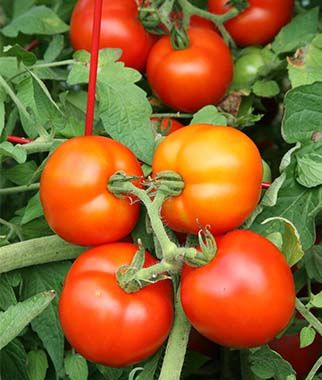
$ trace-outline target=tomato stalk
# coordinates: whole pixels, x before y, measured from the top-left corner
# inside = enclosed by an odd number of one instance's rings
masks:
[[[296,308],[299,313],[303,316],[316,331],[322,336],[322,324],[319,320],[319,319],[314,316],[298,298],[296,300]]]
[[[3,188],[0,189],[0,195],[18,193],[25,192],[29,191],[38,190],[40,186],[40,184],[38,183],[33,183],[35,184],[24,185],[11,187]]]
[[[316,362],[306,377],[305,380],[313,380],[318,371],[322,365],[322,355]]]

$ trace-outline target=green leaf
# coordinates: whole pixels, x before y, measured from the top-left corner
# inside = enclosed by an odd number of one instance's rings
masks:
[[[27,157],[26,151],[23,148],[18,145],[14,145],[9,142],[5,141],[1,143],[0,144],[0,159],[10,157],[12,158],[19,163],[23,163],[26,161]]]
[[[38,191],[33,197],[29,200],[25,210],[25,212],[21,221],[21,224],[25,224],[43,215],[43,211],[42,206],[40,200],[40,195]]]
[[[312,142],[312,137],[315,132],[322,132],[322,110],[321,106],[322,102],[322,82],[318,82],[311,85],[300,86],[288,92],[285,98],[285,112],[282,127],[283,137],[287,143],[305,142]]]
[[[4,380],[8,379],[13,380],[29,380],[27,375],[26,368],[26,353],[24,348],[22,344],[18,340],[14,340],[8,344],[5,348],[0,351],[0,378]]]
[[[33,53],[26,50],[24,48],[17,44],[13,45],[15,46],[9,46],[4,49],[3,56],[8,56],[8,57],[12,56],[17,58],[18,64],[20,64],[20,62],[24,62],[22,63],[27,66],[31,66],[35,64],[37,62],[37,58]]]
[[[302,185],[308,188],[315,187],[322,184],[322,144],[320,144],[320,154],[316,153],[317,152],[308,153],[300,157],[297,157],[297,181]]]
[[[10,24],[9,24],[1,30],[3,34],[8,37],[17,37],[20,32],[26,34],[32,35],[36,34],[45,35],[50,35],[62,33],[68,31],[69,27],[56,15],[54,11],[49,8],[45,6],[34,6],[26,12],[13,19]]]
[[[255,94],[256,95],[260,97],[269,97],[267,98],[273,97],[279,94],[280,90],[279,86],[277,82],[273,80],[257,80],[252,87],[252,89]]]
[[[45,380],[48,367],[48,363],[47,356],[44,350],[33,350],[27,353],[27,371],[29,379],[30,380]]]
[[[318,308],[322,308],[322,291],[318,293],[319,294],[313,295],[313,296],[311,300],[310,299],[310,303],[315,307]]]
[[[114,368],[108,367],[101,365],[97,365],[97,367],[100,372],[104,377],[104,379],[113,380],[120,380],[122,377],[125,371],[124,369],[120,368]]]
[[[278,54],[294,51],[298,48],[303,46],[310,42],[313,38],[317,31],[318,27],[318,23],[319,9],[315,8],[294,17],[292,21],[282,29],[276,37],[272,44],[273,51]]]
[[[303,348],[309,346],[313,343],[314,340],[316,335],[316,330],[315,332],[314,328],[305,326],[305,327],[302,328],[300,332],[300,348]]]
[[[303,85],[312,84],[315,82],[322,82],[322,34],[318,34],[308,46],[297,51],[294,57],[288,59],[288,68],[289,78],[291,82],[293,88]]]
[[[226,126],[227,124],[227,120],[225,116],[218,112],[217,108],[215,106],[211,105],[207,105],[194,114],[193,118],[190,123],[190,125],[193,124],[204,123],[217,125],[222,126]]]
[[[18,185],[24,185],[28,183],[33,175],[37,168],[37,164],[33,161],[28,161],[22,164],[16,165],[6,170],[3,169],[2,172],[3,177],[9,180],[15,184]]]
[[[44,57],[44,61],[47,62],[52,62],[56,60],[64,49],[64,37],[61,35],[55,35],[49,44],[49,45],[45,52]]]
[[[8,281],[5,275],[0,275],[0,310],[5,310],[11,305],[13,305],[17,303],[16,297],[13,289],[11,284]]]
[[[55,296],[55,291],[46,291],[29,298],[23,302],[19,302],[18,304],[11,306],[4,312],[0,316],[0,350],[4,347],[20,333],[35,317],[43,312],[51,302]]]
[[[129,147],[137,156],[140,160],[149,164],[151,163],[155,145],[153,133],[151,128],[150,119],[152,109],[145,92],[139,87],[135,83],[141,79],[140,73],[130,68],[126,68],[123,63],[114,61],[119,58],[119,53],[112,49],[103,49],[100,54],[97,89],[99,104],[99,114],[106,132],[114,139]],[[68,83],[72,85],[83,83],[87,83],[89,72],[89,53],[82,51],[75,53],[76,62],[73,66],[68,78]]]
[[[38,292],[44,291],[48,289],[55,289],[58,295],[42,314],[35,318],[31,323],[32,328],[37,334],[43,343],[54,365],[57,374],[59,374],[63,367],[64,345],[64,338],[58,317],[58,300],[64,279],[70,266],[69,262],[60,262],[56,263],[52,263],[39,266],[34,266],[27,269],[23,269],[21,272],[23,279],[22,299],[25,299]]]
[[[67,354],[67,355],[64,362],[65,366],[66,373],[68,376],[70,380],[87,380],[88,378],[88,368],[86,359],[84,359],[81,355],[72,353],[71,352]]]
[[[257,349],[252,350],[252,352],[249,358],[250,363],[252,372],[261,379],[269,379],[273,378],[277,380],[296,380],[295,374],[294,370],[288,362],[282,358],[279,354],[272,350],[270,350],[268,346],[264,345]]]
[[[5,125],[5,109],[4,102],[2,101],[0,101],[0,135],[1,135]]]
[[[304,262],[307,274],[309,278],[317,281],[322,283],[322,245],[314,245],[312,248],[307,251],[304,257]]]
[[[159,349],[158,352],[146,361],[141,372],[140,372],[136,378],[136,380],[149,380],[154,379],[155,374],[158,368],[158,364],[163,353],[163,349]]]

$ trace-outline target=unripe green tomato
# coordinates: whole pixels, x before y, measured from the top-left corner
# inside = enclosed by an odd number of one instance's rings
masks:
[[[263,168],[263,175],[262,182],[271,182],[272,180],[272,175],[270,167],[262,158]]]
[[[233,83],[235,87],[237,86],[248,85],[252,84],[255,80],[257,76],[259,70],[265,63],[261,53],[261,49],[253,47],[254,48],[248,48],[243,55],[239,57],[236,61],[234,65],[234,72]]]

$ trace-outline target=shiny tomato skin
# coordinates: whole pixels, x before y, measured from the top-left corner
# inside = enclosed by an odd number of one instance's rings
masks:
[[[70,344],[82,355],[87,359],[94,362],[114,367],[122,367],[142,361],[156,352],[166,339],[171,328],[173,317],[173,301],[171,281],[167,280],[150,285],[132,294],[127,293],[119,287],[115,275],[120,266],[130,264],[137,249],[136,245],[129,243],[111,243],[91,249],[81,255],[72,266],[66,278],[59,302],[59,318],[65,335]],[[145,267],[151,266],[157,262],[147,251],[146,254]]]
[[[256,45],[266,44],[271,41],[281,28],[291,20],[293,11],[294,0],[249,0],[249,7],[237,16],[225,23],[225,26],[236,43],[241,46]],[[228,11],[227,0],[208,0],[208,7],[211,12],[217,14],[222,14]]]
[[[45,217],[49,225],[60,237],[72,243],[83,245],[96,245],[118,240],[129,234],[138,220],[140,207],[138,203],[133,204],[129,198],[117,198],[107,189],[108,179],[117,171],[121,170],[129,175],[138,176],[143,176],[139,162],[131,151],[120,143],[107,137],[95,136],[84,136],[70,139],[59,146],[50,157],[43,171],[40,182],[40,195]]]
[[[146,31],[138,19],[138,13],[135,2],[130,0],[125,2],[107,1],[103,2],[101,31],[100,42],[100,48],[122,48],[122,55],[120,59],[127,66],[142,71],[144,70],[148,54],[154,42],[153,37]],[[94,10],[94,0],[79,0],[73,11],[70,24],[70,38],[72,45],[75,50],[83,49],[91,51],[92,30],[92,26]]]
[[[176,50],[171,46],[170,37],[166,36],[162,37],[153,47],[150,52],[147,63],[147,76],[149,84],[157,96],[167,105],[176,110],[188,112],[193,112],[208,104],[216,104],[223,98],[231,82],[233,73],[233,63],[231,53],[223,40],[215,31],[204,28],[191,28],[188,33],[190,40],[190,45],[187,49]]]
[[[171,170],[180,174],[183,179],[185,186],[182,193],[178,196],[169,198],[162,206],[162,216],[169,227],[178,232],[197,234],[201,226],[208,226],[214,235],[221,234],[239,226],[251,213],[255,208],[261,195],[262,163],[259,152],[255,144],[243,133],[231,127],[216,126],[208,124],[196,124],[182,128],[168,136],[158,145],[152,162],[153,175],[166,170]]]
[[[259,346],[270,341],[282,330],[286,327],[292,317],[295,307],[295,287],[291,271],[282,253],[269,241],[263,237],[251,231],[240,230],[228,233],[218,241],[218,249],[215,258],[207,265],[194,269],[189,268],[188,272],[183,271],[181,286],[181,299],[184,312],[191,323],[202,335],[219,344],[230,347],[243,348]]]
[[[158,118],[152,118],[151,121],[154,129],[158,131],[162,132],[166,131],[166,135],[168,135],[183,127],[183,124],[182,124],[178,121],[176,119],[168,118],[163,118],[160,124],[160,119]]]
[[[322,353],[322,338],[318,333],[315,338],[315,339],[311,345],[304,348],[300,348],[300,341],[299,334],[293,334],[291,335],[285,335],[279,339],[275,339],[269,344],[270,348],[277,352],[286,360],[290,363],[296,372],[297,380],[304,380],[304,379],[310,371],[311,369]]]

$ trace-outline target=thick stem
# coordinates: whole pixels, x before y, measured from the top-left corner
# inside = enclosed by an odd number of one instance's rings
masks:
[[[192,118],[193,116],[193,114],[187,113],[175,112],[177,113],[154,113],[150,116],[153,118]]]
[[[180,377],[184,361],[191,326],[185,315],[181,305],[180,296],[180,287],[177,292],[175,307],[175,317],[174,322],[168,341],[167,345],[164,359],[160,375],[158,380],[180,380]]]
[[[306,380],[313,380],[314,377],[322,365],[322,355],[316,362],[310,371],[305,379]]]
[[[39,183],[34,183],[36,184],[25,185],[13,187],[4,188],[0,189],[0,195],[9,194],[19,193],[24,192],[30,191],[37,190],[39,189],[40,185]]]
[[[319,320],[319,319],[314,316],[305,306],[297,297],[296,302],[296,307],[297,311],[301,314],[318,333],[322,336],[322,324]]]
[[[21,268],[33,265],[65,260],[73,259],[86,250],[86,247],[75,246],[64,241],[54,234],[53,236],[38,238],[25,241],[5,246],[0,248],[0,273],[2,273]]]
[[[29,154],[39,153],[46,152],[50,151],[52,148],[54,143],[58,144],[62,143],[66,141],[66,139],[54,139],[50,141],[42,141],[36,140],[22,146],[23,149],[26,150],[26,153]]]

